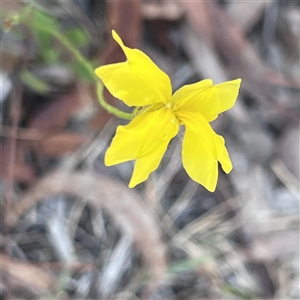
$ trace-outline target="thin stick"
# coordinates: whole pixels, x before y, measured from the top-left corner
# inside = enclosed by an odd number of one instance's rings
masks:
[[[3,212],[2,223],[4,239],[4,251],[9,257],[9,242],[10,238],[9,233],[9,228],[7,225],[7,218],[11,211],[13,196],[13,192],[14,172],[15,168],[16,146],[16,141],[15,137],[17,134],[17,128],[20,116],[21,101],[22,93],[22,89],[21,85],[18,85],[13,92],[11,102],[10,113],[12,128],[11,133],[13,134],[9,137],[8,144],[9,153],[8,156],[8,171],[6,183],[6,187],[4,192],[5,200],[5,204],[3,208]],[[5,281],[7,289],[6,292],[6,299],[12,299],[12,295],[10,285],[10,280],[8,273],[4,279]]]

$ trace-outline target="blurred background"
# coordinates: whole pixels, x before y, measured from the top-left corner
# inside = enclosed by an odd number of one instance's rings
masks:
[[[232,0],[206,1],[137,0],[133,1],[20,1],[1,1],[1,136],[0,140],[1,162],[1,299],[183,299],[300,299],[299,284],[299,166],[300,8],[299,1],[236,1]],[[158,170],[144,183],[132,190],[127,187],[133,168],[132,162],[110,167],[104,167],[103,158],[118,125],[129,123],[106,112],[99,104],[96,89],[102,95],[102,84],[93,76],[93,69],[101,65],[125,60],[125,56],[111,37],[111,29],[116,30],[127,46],[141,49],[171,77],[174,89],[209,77],[216,83],[242,77],[241,90],[235,107],[222,115],[212,124],[216,132],[224,136],[234,167],[229,175],[220,174],[216,192],[210,193],[190,179],[182,168],[181,155],[181,135],[173,140]],[[128,112],[128,108],[104,89],[103,96],[108,103]]]

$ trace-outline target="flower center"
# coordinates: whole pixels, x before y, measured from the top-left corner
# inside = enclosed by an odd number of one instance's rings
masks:
[[[167,109],[171,109],[172,111],[172,102],[167,102],[165,105],[165,106]]]

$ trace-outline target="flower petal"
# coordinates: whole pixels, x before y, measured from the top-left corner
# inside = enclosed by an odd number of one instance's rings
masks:
[[[154,171],[158,166],[164,154],[171,139],[178,133],[179,125],[177,120],[172,111],[164,107],[154,110],[149,110],[136,116],[127,126],[119,126],[110,146],[105,155],[105,165],[109,166],[136,159],[133,175],[130,183],[130,187],[133,187],[139,183],[147,179],[150,173]]]
[[[121,100],[129,106],[146,106],[155,103],[165,103],[170,100],[172,92],[171,82],[167,74],[160,70],[150,58],[140,50],[126,47],[116,32],[112,31],[113,37],[123,50],[127,58],[127,61],[103,66],[100,67],[95,70],[96,75],[101,79],[106,87],[113,96]]]
[[[167,149],[168,143],[163,144],[165,145],[160,145],[160,147],[156,149],[156,151],[145,157],[139,158],[137,158],[135,164],[134,169],[131,180],[130,179],[129,187],[132,188],[136,186],[138,184],[146,180],[153,171],[157,169],[160,163],[163,156]]]
[[[223,169],[228,174],[232,168],[232,164],[227,151],[223,137],[216,134],[207,121],[200,113],[194,112],[180,112],[177,116],[184,124],[186,128],[184,137],[182,150],[183,166],[190,177],[195,181],[203,185],[208,190],[212,192],[215,190],[218,177],[218,160],[221,164]]]
[[[208,122],[215,120],[219,114],[231,108],[235,103],[238,93],[241,81],[240,79],[229,81],[215,85],[213,85],[213,81],[209,79],[206,79],[201,81],[194,84],[184,86],[174,93],[172,97],[173,107],[174,111],[183,110],[181,111],[199,112],[205,117]]]

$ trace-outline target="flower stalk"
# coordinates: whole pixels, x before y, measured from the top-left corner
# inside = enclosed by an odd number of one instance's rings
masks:
[[[130,120],[133,118],[133,114],[124,112],[112,106],[106,102],[103,96],[103,85],[96,76],[92,65],[78,50],[74,48],[70,41],[61,33],[58,31],[56,31],[52,33],[56,39],[70,51],[73,55],[76,60],[81,63],[81,64],[95,80],[97,96],[100,104],[105,110],[119,118],[123,119]]]

